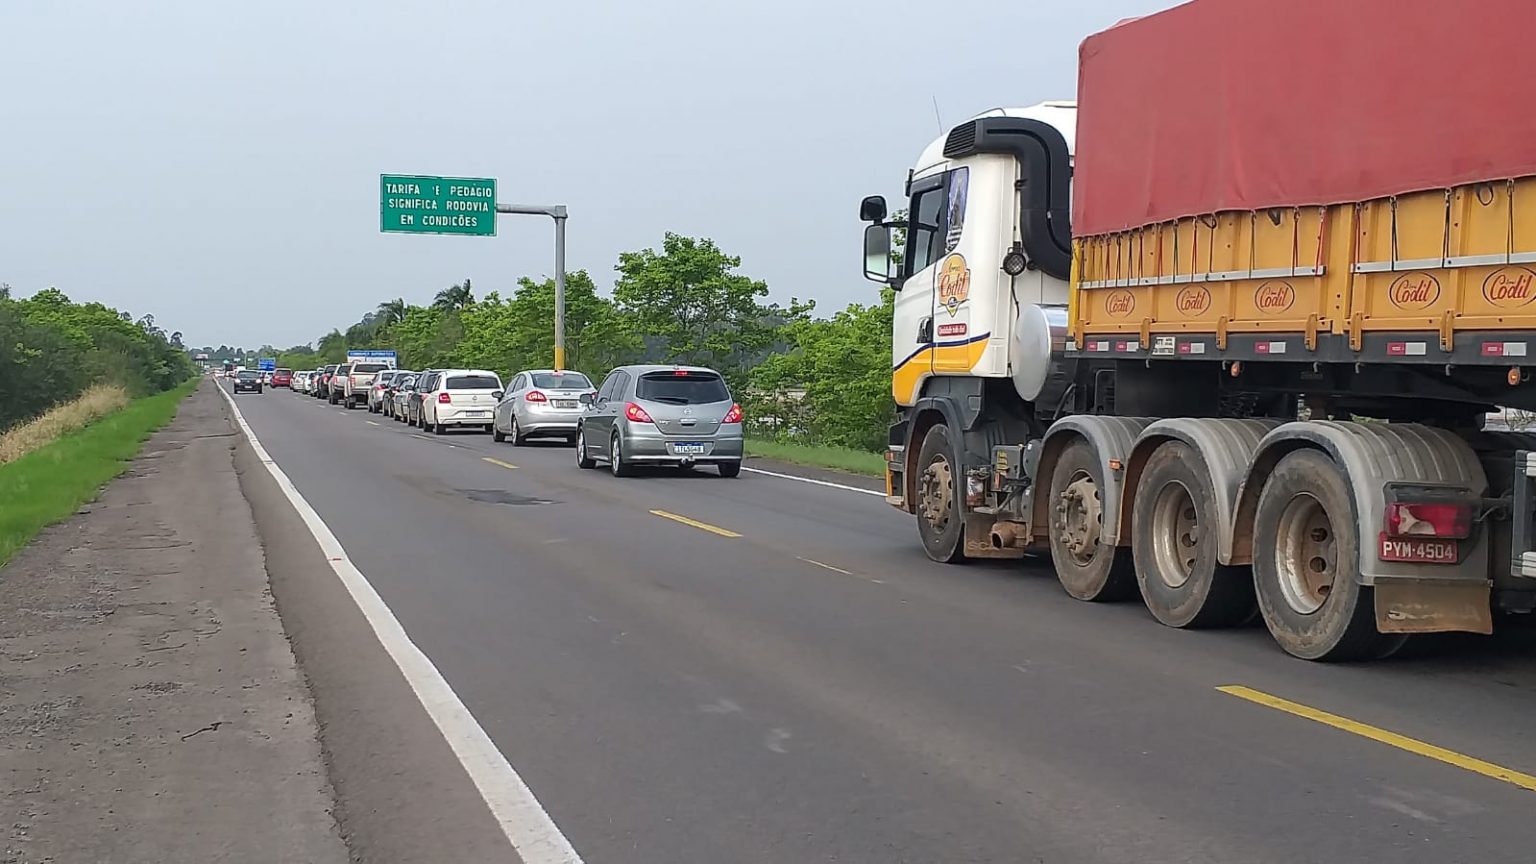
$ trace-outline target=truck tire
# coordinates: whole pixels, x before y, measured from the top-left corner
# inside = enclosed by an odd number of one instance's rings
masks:
[[[1256,509],[1254,528],[1254,578],[1259,609],[1272,636],[1287,653],[1306,660],[1339,661],[1382,658],[1391,654],[1407,640],[1403,634],[1379,634],[1375,624],[1373,590],[1358,582],[1358,541],[1350,490],[1338,465],[1316,450],[1299,450],[1284,457],[1264,484]]]
[[[938,563],[959,563],[964,560],[963,469],[947,426],[941,422],[928,430],[920,448],[916,467],[917,489],[915,509],[919,534],[928,556]]]
[[[1219,522],[1208,471],[1199,452],[1179,440],[1160,445],[1149,458],[1138,483],[1132,511],[1132,550],[1138,584],[1148,609],[1159,622],[1175,628],[1229,627],[1248,621],[1255,609],[1253,579],[1247,568],[1220,565],[1217,555]]]
[[[1049,518],[1049,540],[1054,565],[1060,582],[1069,595],[1077,599],[1092,602],[1106,602],[1127,599],[1135,595],[1137,586],[1130,549],[1106,544],[1102,538],[1102,512],[1099,491],[1103,486],[1102,468],[1094,448],[1086,440],[1078,439],[1067,445],[1058,458],[1050,479]]]

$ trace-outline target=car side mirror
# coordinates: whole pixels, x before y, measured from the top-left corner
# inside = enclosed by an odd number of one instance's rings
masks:
[[[504,391],[497,390],[492,393],[494,399],[500,400],[504,396]]]
[[[879,195],[865,197],[861,202],[860,209],[860,221],[880,224],[887,216],[887,207],[885,199]]]
[[[589,406],[595,404],[596,399],[596,395],[592,393],[583,393],[578,396],[578,400],[582,405]]]
[[[889,283],[891,279],[892,262],[891,245],[891,234],[889,226],[884,224],[873,224],[866,227],[864,235],[864,275],[866,279],[882,283]]]

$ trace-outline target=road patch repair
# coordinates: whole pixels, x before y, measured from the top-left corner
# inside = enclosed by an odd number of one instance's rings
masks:
[[[272,601],[260,543],[233,467],[234,434],[212,383],[205,383],[184,402],[175,420],[151,438],[126,473],[72,518],[45,531],[0,571],[0,862],[156,861],[163,862],[254,861],[346,862],[349,856],[338,827],[310,698]]]

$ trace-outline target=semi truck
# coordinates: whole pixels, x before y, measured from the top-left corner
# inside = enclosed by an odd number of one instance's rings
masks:
[[[1483,427],[1495,408],[1536,409],[1536,111],[1536,78],[1510,70],[1531,20],[1526,0],[1445,4],[1426,0],[1197,0],[1093,34],[1080,45],[1078,98],[981,113],[930,142],[909,172],[899,214],[879,195],[863,199],[865,276],[894,288],[892,386],[899,412],[886,451],[886,501],[913,515],[926,554],[939,562],[1049,554],[1063,589],[1083,602],[1139,598],[1160,623],[1179,628],[1240,626],[1259,617],[1282,650],[1306,660],[1365,660],[1390,656],[1412,633],[1491,632],[1495,621],[1536,607],[1533,501],[1536,436]]]

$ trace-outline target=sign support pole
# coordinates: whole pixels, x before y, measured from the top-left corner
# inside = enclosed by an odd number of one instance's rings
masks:
[[[543,215],[553,218],[555,229],[555,300],[554,323],[554,368],[561,371],[565,369],[565,353],[564,322],[565,316],[565,231],[568,214],[565,205],[540,206],[532,205],[504,205],[498,204],[495,211],[499,214],[528,215]]]

